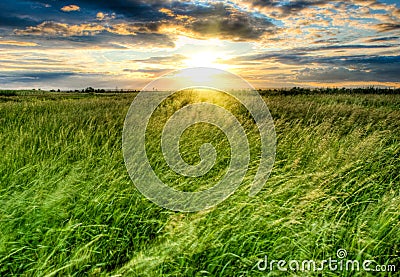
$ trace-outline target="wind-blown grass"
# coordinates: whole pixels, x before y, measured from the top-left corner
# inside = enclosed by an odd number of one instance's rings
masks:
[[[400,95],[324,95],[264,96],[274,118],[278,141],[276,162],[270,178],[261,192],[253,198],[248,197],[248,188],[256,169],[251,167],[240,190],[224,202],[211,210],[195,213],[179,213],[162,209],[149,201],[137,191],[131,182],[124,166],[121,137],[124,118],[134,95],[125,94],[117,96],[90,96],[18,97],[18,101],[7,101],[0,104],[0,275],[21,274],[32,276],[82,275],[183,276],[279,276],[283,272],[260,272],[256,263],[265,256],[276,260],[335,259],[337,249],[347,249],[349,260],[375,260],[377,264],[400,266],[400,167],[399,163],[400,143]],[[366,272],[335,272],[325,271],[324,276],[364,276]],[[189,156],[199,150],[194,147],[183,155]],[[256,150],[252,155],[253,163],[257,162]],[[193,145],[200,145],[197,140],[193,135]],[[253,143],[257,149],[257,135]],[[303,272],[289,272],[296,276]],[[209,138],[206,133],[200,140]],[[186,139],[182,145],[190,145]]]

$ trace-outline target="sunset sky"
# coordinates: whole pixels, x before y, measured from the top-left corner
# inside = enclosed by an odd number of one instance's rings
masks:
[[[61,1],[51,0],[1,0],[0,5],[0,88],[80,89],[90,86],[97,88],[129,88],[140,89],[150,81],[172,70],[199,66],[214,67],[236,73],[258,88],[304,86],[400,86],[400,0],[350,0],[346,1],[306,0],[279,1],[275,0],[210,1],[80,0]]]

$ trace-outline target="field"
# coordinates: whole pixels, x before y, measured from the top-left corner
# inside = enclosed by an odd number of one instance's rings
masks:
[[[311,94],[287,95],[262,93],[274,119],[277,136],[276,161],[270,177],[261,192],[251,199],[248,195],[248,186],[255,172],[251,166],[241,188],[223,203],[209,210],[193,213],[174,212],[159,207],[140,194],[130,179],[125,166],[122,151],[122,132],[125,116],[136,94],[29,94],[23,95],[2,93],[0,102],[0,275],[53,276],[282,276],[278,269],[261,271],[257,263],[267,255],[269,260],[322,260],[335,259],[338,249],[345,249],[349,260],[374,260],[374,265],[395,265],[398,271],[400,264],[400,94]],[[191,130],[182,140],[186,158],[196,163],[198,147],[206,141],[223,135],[211,127]],[[156,113],[148,135],[155,138],[147,147],[151,152],[151,162],[162,174],[164,163],[156,142],[159,121],[166,113]],[[184,190],[204,188],[213,181],[175,178],[172,173],[161,177]],[[398,272],[332,271],[326,268],[323,276],[395,276]],[[213,171],[217,177],[223,174],[229,159],[225,159],[226,141],[222,140],[219,151],[222,156]],[[258,139],[253,127],[247,126],[252,147],[251,162],[257,164]],[[179,99],[170,99],[165,108],[178,108],[187,103]],[[312,275],[318,273],[289,271],[287,275]],[[242,123],[251,125],[244,115]],[[242,110],[237,108],[236,113],[240,117]]]

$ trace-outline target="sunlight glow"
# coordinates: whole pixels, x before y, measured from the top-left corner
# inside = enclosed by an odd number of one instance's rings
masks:
[[[226,58],[224,54],[212,51],[207,51],[203,52],[199,52],[191,54],[189,58],[185,61],[185,65],[188,67],[206,67],[222,69],[227,69],[228,65],[220,63],[219,60]]]
[[[235,90],[248,89],[249,84],[236,76],[226,71],[220,69],[200,67],[195,68],[189,68],[179,71],[169,73],[163,76],[163,78],[157,80],[156,84],[150,82],[149,87],[147,87],[142,90],[154,90],[163,91],[180,90],[188,88],[199,87],[217,88],[220,90]]]

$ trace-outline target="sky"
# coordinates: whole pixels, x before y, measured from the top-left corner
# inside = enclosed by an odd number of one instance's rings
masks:
[[[240,76],[257,88],[299,87],[352,87],[377,86],[400,87],[400,0],[312,0],[294,0],[290,1],[264,0],[199,1],[143,0],[1,0],[0,5],[0,89],[81,89],[86,87],[140,89],[153,80],[173,70],[195,67],[211,67],[226,70]]]

